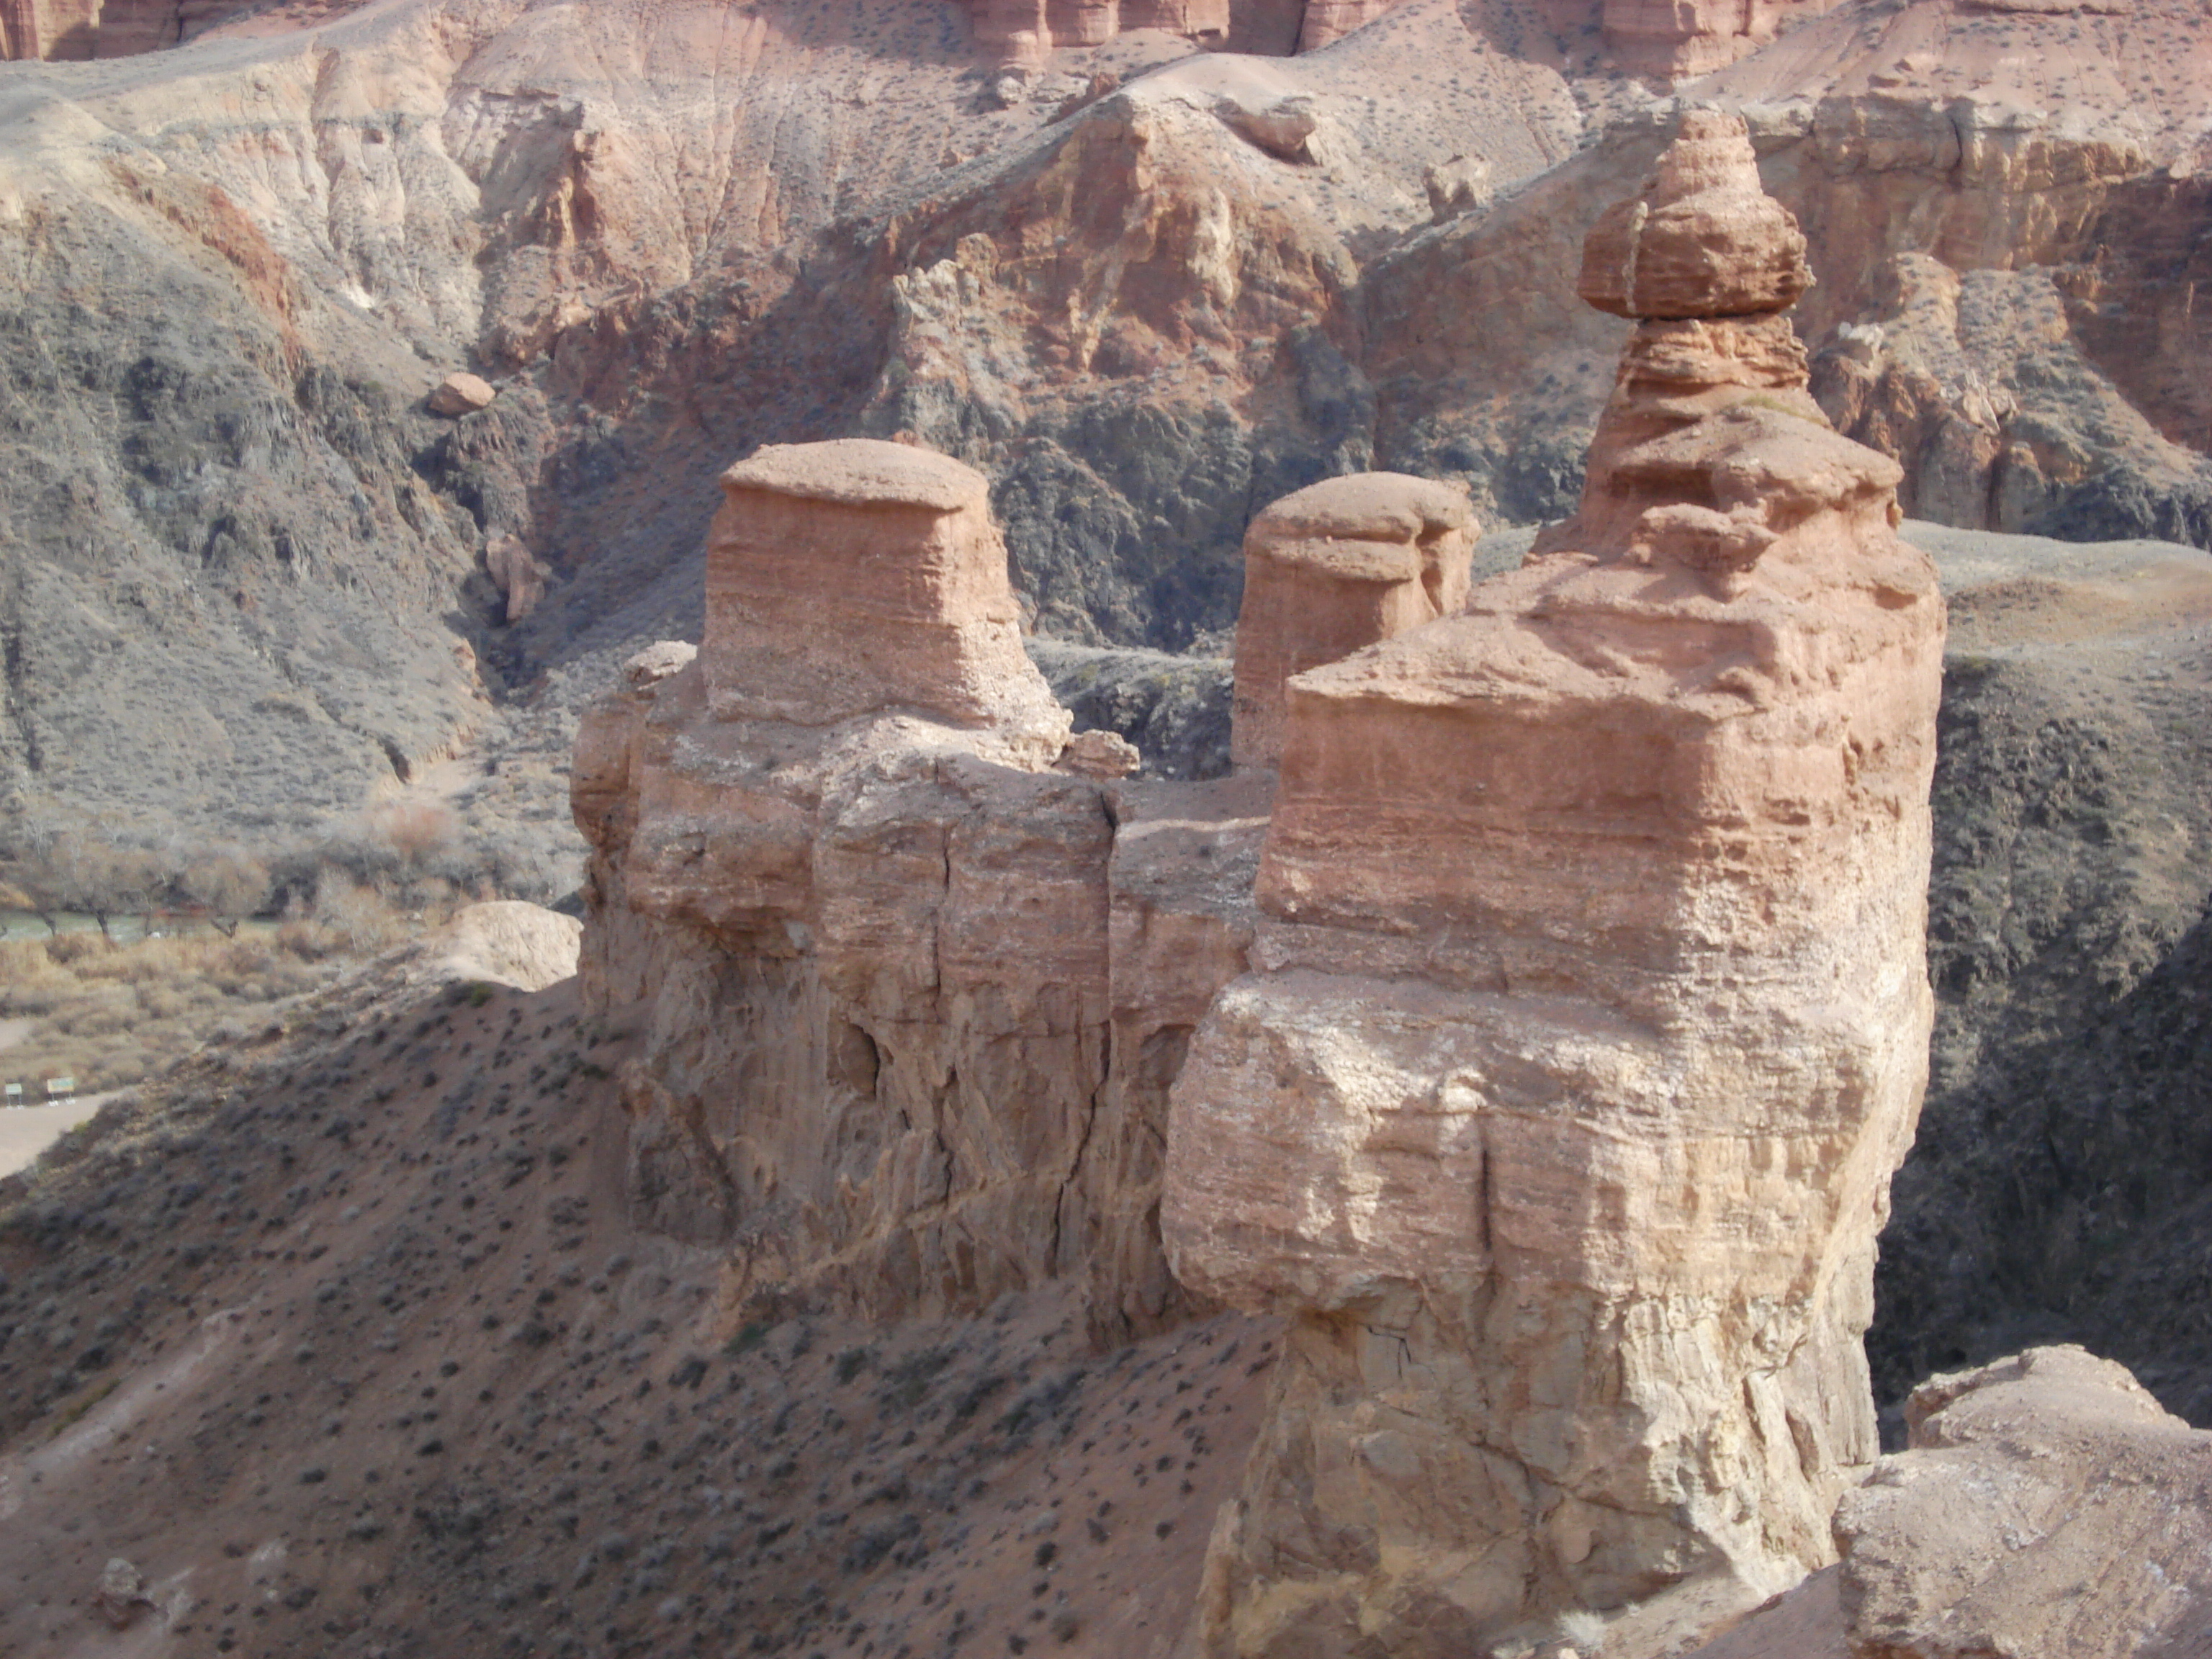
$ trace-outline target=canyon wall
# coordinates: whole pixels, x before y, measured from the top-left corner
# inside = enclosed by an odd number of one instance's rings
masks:
[[[1804,352],[1781,313],[1809,284],[1796,224],[1762,191],[1741,121],[1692,113],[1643,195],[1601,217],[1585,251],[1584,299],[1636,321],[1576,517],[1541,536],[1521,569],[1477,586],[1462,612],[1291,679],[1279,794],[1259,872],[1254,970],[1223,990],[1173,1091],[1164,1226],[1176,1274],[1200,1292],[1295,1321],[1243,1502],[1216,1531],[1206,1644],[1218,1655],[1453,1654],[1542,1637],[1565,1612],[1607,1615],[1607,1653],[1659,1651],[1669,1621],[1758,1600],[1830,1558],[1829,1510],[1877,1449],[1862,1340],[1888,1179],[1909,1146],[1926,1071],[1925,890],[1943,609],[1929,560],[1894,535],[1896,465],[1835,434],[1807,393]]]

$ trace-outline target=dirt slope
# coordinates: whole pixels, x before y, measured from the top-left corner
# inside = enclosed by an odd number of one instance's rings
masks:
[[[869,1329],[792,1309],[723,1306],[709,1255],[629,1234],[621,1216],[623,1135],[608,1078],[623,1040],[580,1029],[565,983],[533,994],[390,959],[229,1054],[204,1055],[100,1123],[94,1146],[0,1195],[0,1650],[28,1654],[464,1655],[759,1651],[1165,1653],[1196,1593],[1200,1545],[1249,1441],[1274,1342],[1267,1327],[1225,1316],[1106,1355],[1091,1352],[1052,1297],[1007,1301],[977,1322]],[[111,1558],[136,1568],[147,1601],[119,1636],[94,1606]]]

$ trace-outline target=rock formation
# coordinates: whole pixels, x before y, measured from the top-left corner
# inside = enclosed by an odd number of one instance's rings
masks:
[[[1908,1401],[1909,1449],[1882,1460],[1867,1483],[1845,1495],[1835,1519],[1853,1652],[1860,1659],[1930,1659],[1971,1653],[2001,1659],[2121,1659],[2129,1655],[2203,1653],[2212,1628],[2212,1437],[2166,1412],[2124,1368],[2074,1347],[2048,1347],[1923,1383]]]
[[[1290,677],[1457,611],[1467,597],[1473,516],[1463,489],[1398,474],[1371,472],[1324,481],[1277,501],[1255,517],[1246,535],[1244,584],[1236,637],[1231,755],[1238,766],[1274,766],[1280,759],[1285,683]]]
[[[1788,23],[1829,11],[1839,0],[1601,0],[1601,29],[1614,60],[1632,73],[1678,79],[1702,75],[1731,63],[1774,40]]]
[[[1035,738],[1047,763],[1057,756],[1069,721],[1022,650],[1005,548],[988,510],[988,481],[972,468],[921,448],[866,440],[769,447],[722,475],[726,500],[710,530],[706,579],[707,633],[702,658],[708,702],[716,719],[781,720],[817,726],[900,709],[963,726],[993,726],[1011,741]],[[833,649],[805,648],[800,641],[836,642]]]
[[[2074,1346],[2043,1346],[1921,1383],[1905,1403],[1908,1449],[1882,1458],[1863,1482],[1844,1495],[1833,1523],[1841,1559],[1689,1656],[1694,1659],[2174,1659],[2204,1653],[2212,1633],[2212,1573],[2206,1567],[2212,1499],[2212,1437],[2166,1411],[2124,1367]]]
[[[110,58],[136,55],[170,46],[234,15],[259,9],[253,0],[109,0],[104,4],[96,0],[9,0],[0,6],[0,61]],[[303,15],[323,16],[347,9],[358,0],[325,0],[300,9]]]
[[[37,0],[10,0],[0,8],[0,58],[10,62],[28,59],[86,59],[95,56],[101,8],[95,0],[75,0],[75,3],[42,4]]]
[[[1795,226],[1764,199],[1741,120],[1692,112],[1642,198],[1608,216],[1589,239],[1583,293],[1638,319],[1592,449],[1582,511],[1449,617],[1291,680],[1279,793],[1259,874],[1254,971],[1226,988],[1199,1030],[1174,1092],[1163,1223],[1176,1273],[1200,1292],[1296,1319],[1243,1502],[1216,1531],[1205,1639],[1214,1654],[1454,1653],[1540,1638],[1564,1611],[1604,1614],[1609,1654],[1650,1651],[1732,1600],[1758,1599],[1828,1559],[1833,1499],[1876,1450],[1861,1338],[1888,1176],[1911,1141],[1932,1007],[1923,963],[1929,780],[1944,620],[1929,562],[1893,535],[1895,464],[1836,436],[1805,391],[1805,357],[1780,313],[1808,283]]]
[[[1251,880],[1266,818],[1266,778],[1198,785],[1121,781],[1134,755],[1110,732],[1068,737],[1069,719],[1019,647],[1005,561],[978,473],[910,446],[849,441],[769,449],[730,470],[709,551],[707,635],[695,660],[671,644],[632,659],[625,684],[586,719],[572,778],[575,818],[593,846],[585,994],[603,1018],[642,1032],[641,1056],[623,1074],[632,1212],[647,1227],[728,1249],[733,1297],[777,1289],[882,1315],[969,1310],[1054,1277],[1089,1280],[1092,1322],[1109,1334],[1154,1327],[1189,1306],[1164,1267],[1156,1215],[1167,1087],[1213,993],[1244,969]]]
[[[1156,29],[1195,40],[1217,43],[1225,40],[1231,27],[1231,0],[972,0],[971,17],[976,41],[1009,65],[1034,69],[1045,64],[1056,46],[1100,46],[1133,29]]]
[[[497,391],[482,377],[465,372],[455,372],[446,376],[426,397],[426,406],[432,414],[453,419],[488,407],[495,400]]]

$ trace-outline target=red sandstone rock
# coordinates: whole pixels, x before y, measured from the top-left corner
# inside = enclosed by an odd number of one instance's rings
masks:
[[[1012,635],[1002,559],[977,474],[906,446],[854,443],[766,452],[736,469],[710,553],[708,636],[695,664],[663,645],[626,665],[627,683],[584,720],[571,778],[574,817],[592,844],[592,923],[581,970],[592,1006],[648,1030],[624,1084],[632,1213],[647,1228],[726,1249],[732,1295],[787,1285],[884,1316],[980,1308],[1004,1291],[1065,1276],[1086,1281],[1093,1325],[1118,1336],[1181,1316],[1192,1299],[1167,1273],[1155,1222],[1167,1088],[1206,1002],[1244,966],[1250,888],[1268,785],[1242,779],[1202,788],[1108,781],[1134,757],[1106,732],[1064,744],[1069,714],[988,655],[1003,639],[1023,674],[1034,675]]]
[[[1680,319],[1759,314],[1784,311],[1810,286],[1804,239],[1790,213],[1763,191],[1749,137],[1739,117],[1693,110],[1682,118],[1680,132],[1640,197],[1618,204],[1601,217],[1586,239],[1578,294],[1600,310],[1633,319]]]
[[[1022,650],[1004,544],[988,515],[987,480],[952,459],[908,446],[859,439],[817,444],[770,447],[722,475],[726,499],[709,534],[702,667],[717,718],[788,720],[815,726],[898,709],[964,725],[999,726],[1009,738],[1058,752],[1069,721]]]
[[[1616,62],[1632,72],[1676,79],[1704,74],[1733,62],[1771,40],[1786,24],[1826,12],[1839,0],[1602,0],[1601,25],[1606,42]]]
[[[1273,766],[1280,759],[1285,682],[1291,676],[1457,611],[1467,595],[1474,519],[1463,489],[1400,474],[1366,472],[1325,481],[1279,500],[1254,519],[1245,538],[1245,579],[1236,641],[1231,755],[1238,766]]]
[[[1795,225],[1743,198],[1743,130],[1692,117],[1642,216],[1678,241],[1661,319],[1639,325],[1592,448],[1583,510],[1453,616],[1291,679],[1279,795],[1259,878],[1255,971],[1223,991],[1175,1088],[1163,1224],[1176,1273],[1205,1293],[1300,1316],[1241,1511],[1216,1539],[1206,1638],[1216,1654],[1284,1655],[1364,1635],[1395,1656],[1444,1655],[1538,1637],[1563,1612],[1607,1608],[1606,1653],[1650,1653],[1829,1559],[1832,1503],[1876,1449],[1863,1355],[1874,1238],[1917,1112],[1932,1007],[1923,962],[1930,771],[1944,617],[1930,563],[1893,533],[1894,464],[1835,436],[1805,392],[1802,349],[1771,306],[1803,283]],[[1733,240],[1697,289],[1685,241],[1702,212]]]

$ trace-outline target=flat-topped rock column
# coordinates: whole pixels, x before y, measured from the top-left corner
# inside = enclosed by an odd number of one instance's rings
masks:
[[[1643,199],[1609,214],[1591,235],[1583,292],[1639,319],[1595,443],[1581,514],[1540,538],[1521,568],[1474,588],[1463,611],[1290,678],[1279,795],[1260,869],[1254,970],[1227,987],[1199,1030],[1172,1097],[1163,1228],[1175,1271],[1202,1294],[1294,1316],[1293,1334],[1243,1501],[1216,1532],[1203,1636],[1212,1654],[1451,1656],[1556,1643],[1565,1615],[1600,1620],[1607,1658],[1656,1654],[1831,1559],[1834,1500],[1878,1449],[1863,1355],[1875,1241],[1924,1085],[1932,1002],[1923,965],[1929,807],[1944,616],[1929,562],[1893,535],[1895,464],[1836,436],[1804,392],[1804,359],[1780,313],[1809,281],[1795,225],[1762,194],[1741,122],[1692,114]]]
[[[1054,753],[1066,719],[1022,648],[1005,546],[988,510],[987,479],[952,458],[911,447],[862,439],[767,447],[722,474],[725,501],[710,529],[707,562],[705,635],[701,657],[714,717],[823,726],[878,713],[908,712],[960,726],[1053,728]]]
[[[1323,481],[1276,501],[1254,520],[1244,539],[1244,586],[1236,636],[1231,744],[1236,766],[1273,766],[1280,760],[1285,681],[1291,676],[1455,611],[1467,598],[1474,516],[1464,489],[1397,473],[1362,473]]]

